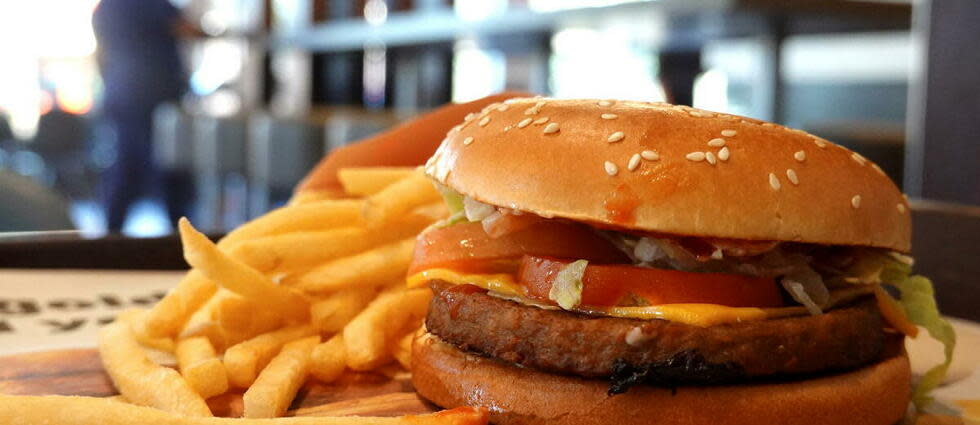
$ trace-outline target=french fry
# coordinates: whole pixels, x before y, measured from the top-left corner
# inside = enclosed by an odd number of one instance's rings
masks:
[[[289,201],[289,205],[300,205],[314,202],[325,201],[335,199],[335,197],[333,193],[326,191],[301,191],[294,194]]]
[[[367,197],[375,194],[394,183],[411,175],[416,172],[414,167],[355,167],[351,168],[343,168],[337,171],[337,177],[347,194],[360,197]]]
[[[318,345],[314,348],[311,354],[311,366],[310,370],[311,374],[324,383],[328,383],[332,382],[341,376],[346,368],[346,346],[344,342],[342,333],[338,333],[325,342]]]
[[[447,216],[448,210],[443,203],[425,205],[376,228],[352,227],[342,227],[319,232],[308,232],[292,233],[261,238],[242,242],[232,250],[231,256],[264,273],[268,273],[274,270],[283,271],[293,271],[310,268],[341,257],[355,254],[376,246],[416,235],[434,222]]]
[[[228,390],[228,381],[225,367],[217,355],[214,348],[206,337],[200,336],[179,341],[176,347],[176,354],[179,371],[194,391],[205,399],[224,393]]]
[[[28,425],[47,424],[70,425],[226,425],[234,424],[243,425],[487,425],[488,411],[471,408],[459,408],[426,415],[413,415],[397,417],[367,417],[347,416],[331,417],[315,416],[268,419],[241,419],[188,417],[151,408],[117,402],[103,398],[71,396],[20,396],[0,395],[0,423],[7,425]]]
[[[428,288],[409,289],[397,288],[382,293],[344,328],[343,332],[346,349],[347,366],[353,370],[361,371],[368,370],[381,365],[391,359],[390,346],[399,332],[403,332],[406,324],[419,320],[425,315],[432,295]]]
[[[157,337],[149,336],[146,326],[146,317],[149,312],[141,309],[131,309],[119,313],[116,318],[117,321],[124,322],[128,324],[134,336],[139,344],[146,347],[170,353],[174,353],[175,345],[174,340],[168,337]]]
[[[152,362],[138,344],[128,323],[122,322],[115,322],[102,328],[99,333],[99,351],[104,368],[121,394],[132,403],[148,406],[187,416],[211,416],[211,412],[204,401],[175,370],[160,366]],[[55,421],[48,423],[59,423]]]
[[[377,296],[377,291],[372,288],[365,289],[361,288],[352,288],[339,291],[328,296],[323,299],[312,304],[311,309],[311,322],[321,333],[330,334],[340,332],[348,322],[364,309],[372,299]]]
[[[412,258],[416,238],[412,237],[351,256],[338,259],[313,269],[300,275],[288,277],[284,282],[288,285],[293,286],[307,293],[322,293],[341,290],[347,288],[371,288],[383,285],[405,275]]]
[[[264,308],[259,304],[237,295],[232,294],[221,300],[215,308],[214,318],[223,333],[227,344],[233,345],[258,335],[274,330],[282,324],[281,318],[275,312]]]
[[[150,310],[145,319],[146,324],[142,326],[150,337],[174,337],[181,331],[191,316],[195,312],[213,296],[217,289],[216,285],[198,272],[191,270],[176,287],[154,306]]]
[[[235,229],[223,238],[218,244],[223,248],[229,248],[243,241],[271,235],[305,231],[319,231],[341,226],[364,225],[362,214],[364,203],[359,200],[327,200],[283,207],[272,211]]]
[[[197,336],[204,336],[208,338],[214,348],[218,351],[224,351],[225,348],[234,344],[229,344],[226,333],[221,328],[216,319],[217,315],[216,311],[219,304],[225,299],[232,296],[238,296],[226,289],[221,288],[199,309],[193,314],[178,336],[177,340],[185,339]]]
[[[412,331],[400,338],[392,348],[392,354],[398,363],[407,370],[411,370],[411,346],[416,333],[415,331]]]
[[[301,322],[308,318],[308,303],[304,297],[276,284],[272,280],[246,265],[230,257],[223,252],[205,236],[192,227],[187,218],[182,218],[179,223],[180,231],[184,249],[184,256],[187,262],[203,274],[223,287],[244,297],[257,302],[276,312],[288,321]]]
[[[320,336],[312,336],[288,343],[282,349],[261,372],[253,384],[243,395],[244,418],[270,418],[283,416],[309,372],[310,366],[310,355],[314,347],[320,343]]]
[[[367,198],[364,207],[364,218],[372,225],[388,222],[391,218],[404,214],[418,206],[437,201],[441,197],[430,180],[420,172],[414,172],[408,176],[388,186]]]
[[[230,347],[225,351],[224,360],[230,383],[235,387],[246,388],[254,382],[258,374],[279,351],[283,345],[289,342],[316,334],[316,330],[311,324],[287,327],[258,336]]]

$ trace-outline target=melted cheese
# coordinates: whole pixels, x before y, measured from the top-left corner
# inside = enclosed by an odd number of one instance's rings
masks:
[[[665,304],[652,306],[591,308],[576,311],[591,315],[648,320],[659,319],[703,327],[724,324],[763,320],[784,317],[805,315],[808,311],[801,306],[774,308],[732,307],[713,304]],[[429,280],[441,280],[454,284],[471,284],[487,290],[496,295],[522,303],[532,305],[537,304],[525,299],[523,290],[510,274],[468,274],[446,269],[429,269],[413,275],[407,278],[408,287],[423,287]],[[851,288],[847,289],[831,291],[831,305],[847,301],[871,291],[871,288]]]
[[[748,321],[763,320],[773,316],[771,310],[785,310],[778,309],[740,308],[709,304],[669,304],[663,305],[639,307],[613,307],[584,310],[580,312],[588,314],[623,318],[646,319],[660,319],[699,326],[709,326],[718,324]],[[454,284],[471,284],[508,298],[522,298],[523,291],[510,274],[466,274],[447,269],[429,269],[413,275],[407,278],[408,287],[424,286],[429,280],[441,280]]]
[[[406,280],[409,288],[414,288],[424,286],[431,280],[442,280],[454,284],[471,284],[493,292],[507,296],[519,296],[523,295],[522,289],[515,281],[512,275],[508,274],[468,274],[455,271],[449,269],[438,268],[434,269],[428,269],[410,276]]]

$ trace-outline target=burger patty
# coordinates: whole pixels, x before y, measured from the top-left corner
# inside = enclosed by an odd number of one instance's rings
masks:
[[[763,377],[807,374],[852,369],[878,359],[886,338],[883,321],[873,301],[868,299],[815,316],[795,317],[703,327],[662,320],[644,320],[591,316],[559,310],[548,310],[494,297],[472,285],[451,286],[444,282],[434,282],[433,287],[435,294],[426,321],[427,330],[461,349],[548,372],[594,378],[612,378],[611,393],[621,392],[637,382],[663,386],[702,385],[739,382]]]

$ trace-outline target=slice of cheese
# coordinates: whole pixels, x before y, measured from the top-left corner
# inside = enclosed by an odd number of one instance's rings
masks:
[[[703,327],[724,324],[763,320],[784,317],[806,315],[808,310],[801,306],[774,308],[732,307],[713,304],[664,304],[652,306],[589,308],[575,311],[591,315],[648,320],[659,319]],[[407,282],[410,287],[424,286],[429,280],[441,280],[454,284],[471,284],[482,288],[498,296],[531,305],[536,305],[533,301],[524,302],[524,292],[511,274],[469,274],[446,269],[437,268],[423,271],[408,277]],[[869,293],[871,289],[856,290],[854,288],[831,292],[832,305],[849,300],[863,293]]]

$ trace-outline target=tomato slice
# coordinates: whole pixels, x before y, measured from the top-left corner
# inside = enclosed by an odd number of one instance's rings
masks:
[[[582,305],[604,307],[628,304],[633,296],[641,298],[651,305],[683,303],[702,303],[738,307],[778,307],[783,305],[781,296],[774,279],[717,273],[700,273],[648,268],[617,264],[590,264],[586,267],[583,277]],[[528,297],[547,303],[554,304],[548,297],[555,275],[572,260],[526,256],[522,260],[517,282],[525,288]]]
[[[428,269],[437,268],[448,268],[458,271],[478,273],[517,272],[521,256],[528,255],[585,259],[598,264],[619,263],[628,263],[630,259],[610,242],[586,226],[576,223],[548,220],[542,220],[495,238],[488,235],[480,222],[461,223],[438,229],[432,229],[420,235],[416,244],[413,261],[409,269],[409,275]]]

